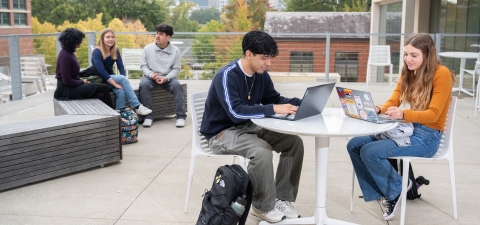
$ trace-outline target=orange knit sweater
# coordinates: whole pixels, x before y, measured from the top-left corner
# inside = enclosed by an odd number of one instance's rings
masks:
[[[436,70],[433,80],[433,87],[431,99],[428,109],[421,111],[413,111],[409,109],[403,110],[404,118],[407,122],[419,123],[431,128],[442,131],[443,132],[450,103],[452,92],[452,81],[449,69],[441,64]],[[401,81],[399,81],[396,86],[389,100],[384,103],[380,113],[384,113],[391,106],[400,106]]]

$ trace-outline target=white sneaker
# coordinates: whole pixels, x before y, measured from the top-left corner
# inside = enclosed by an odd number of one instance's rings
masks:
[[[153,120],[151,119],[145,119],[143,123],[143,127],[151,127],[152,126]]]
[[[137,110],[136,108],[136,113],[140,115],[149,115],[152,111],[152,110],[147,108],[141,104],[140,104],[138,108]]]
[[[286,217],[287,218],[291,219],[295,218],[299,218],[300,216],[296,211],[292,204],[288,201],[278,200],[275,203],[275,208],[282,212]]]
[[[257,209],[256,207],[252,206],[251,209],[251,214],[261,219],[271,223],[275,223],[285,219],[285,215],[280,211],[276,208],[273,208],[273,209],[269,211],[265,211]]]
[[[180,128],[185,126],[185,119],[177,119],[176,122],[176,127]]]

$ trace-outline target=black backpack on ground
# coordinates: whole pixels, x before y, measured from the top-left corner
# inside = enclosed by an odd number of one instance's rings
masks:
[[[416,185],[429,185],[429,180],[426,179],[422,176],[415,178],[412,167],[411,163],[409,163],[409,171],[408,176],[410,180],[414,182],[412,185],[411,189],[407,192],[407,199],[412,200],[416,199],[421,197],[421,194],[418,193],[418,188],[420,187]],[[397,160],[395,159],[388,159],[388,160],[397,171],[398,171]],[[403,162],[404,161],[400,160],[400,175],[402,175],[403,171]]]
[[[217,170],[213,182],[213,184],[210,190],[205,192],[203,196],[202,208],[198,219],[196,225],[233,225],[237,224],[244,225],[246,221],[252,200],[252,188],[247,174],[241,166],[234,164],[232,165],[220,166]],[[237,215],[233,208],[232,209],[231,204],[237,197],[246,195],[246,200],[245,211],[241,216]]]

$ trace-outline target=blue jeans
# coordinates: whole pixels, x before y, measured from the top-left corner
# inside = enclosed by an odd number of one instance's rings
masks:
[[[121,108],[126,106],[126,100],[127,98],[130,104],[130,107],[134,108],[140,105],[140,103],[136,95],[127,78],[123,75],[110,75],[110,76],[116,83],[120,84],[123,88],[124,89],[120,89],[114,88],[111,84],[107,83],[107,85],[110,91],[114,90],[113,91],[116,95],[116,108]]]
[[[392,201],[401,194],[401,190],[402,178],[388,161],[387,157],[403,156],[432,157],[437,152],[441,138],[442,132],[417,123],[413,123],[414,129],[412,136],[410,138],[411,146],[397,146],[395,142],[389,139],[377,140],[374,135],[355,137],[350,140],[347,144],[347,150],[350,156],[361,189],[366,202],[379,199],[383,196]]]

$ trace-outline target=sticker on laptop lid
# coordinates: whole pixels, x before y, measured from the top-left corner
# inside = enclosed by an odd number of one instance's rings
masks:
[[[347,108],[349,116],[357,118],[360,118],[359,113],[358,113],[355,101],[350,99],[343,99],[345,100],[345,104]]]

